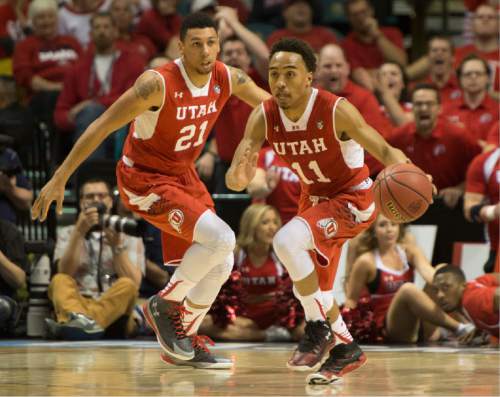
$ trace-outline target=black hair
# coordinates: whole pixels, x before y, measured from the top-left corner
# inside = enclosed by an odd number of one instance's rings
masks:
[[[92,184],[101,183],[105,184],[109,194],[111,195],[112,194],[112,190],[111,186],[108,181],[102,178],[97,177],[94,177],[84,180],[79,189],[79,197],[82,197],[84,187],[88,184]]]
[[[344,16],[348,16],[347,15],[349,11],[349,7],[353,4],[363,1],[371,8],[373,9],[373,6],[370,0],[344,0],[343,4]]]
[[[238,36],[234,34],[233,34],[224,39],[224,40],[221,44],[221,50],[227,42],[235,42],[237,41],[242,43],[247,53],[249,53],[249,52],[246,45],[242,39]]]
[[[399,62],[393,61],[385,61],[387,62],[383,62],[380,66],[387,64],[395,65],[400,71],[402,76],[403,86],[403,88],[398,99],[400,101],[406,102],[410,100],[408,90],[408,77],[406,73],[405,68]]]
[[[488,76],[489,77],[491,77],[491,70],[489,65],[487,61],[474,53],[470,53],[472,54],[467,55],[460,63],[456,71],[457,77],[460,78],[462,73],[463,68],[465,64],[466,63],[472,60],[476,60],[481,62],[483,65]]]
[[[446,264],[446,265],[436,270],[434,276],[435,277],[439,274],[443,274],[450,273],[454,275],[459,282],[465,282],[466,280],[464,273],[460,267],[452,264]]]
[[[183,20],[180,30],[180,37],[181,41],[184,41],[188,30],[197,28],[201,29],[206,28],[213,28],[217,33],[217,27],[216,23],[212,17],[206,13],[202,12],[198,12],[187,15]]]
[[[310,45],[303,41],[298,39],[292,38],[283,38],[275,43],[272,47],[270,53],[270,60],[276,52],[289,52],[299,54],[302,58],[305,64],[308,71],[314,73],[316,69],[316,57],[313,50]]]
[[[438,88],[435,84],[431,83],[417,83],[414,87],[411,93],[411,99],[413,102],[413,97],[415,92],[419,90],[428,89],[426,90],[431,90],[435,91],[438,102],[439,103],[441,103],[440,92]]]

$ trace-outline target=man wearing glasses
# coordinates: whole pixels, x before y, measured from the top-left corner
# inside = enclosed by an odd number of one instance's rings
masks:
[[[49,297],[53,304],[57,321],[47,320],[50,333],[62,339],[96,339],[102,336],[107,328],[114,324],[112,336],[117,337],[129,336],[135,329],[134,322],[130,315],[133,310],[145,265],[144,247],[141,239],[124,235],[102,225],[102,214],[110,212],[113,204],[109,186],[104,180],[93,179],[84,183],[80,190],[80,212],[76,224],[62,228],[58,235],[54,256],[57,266],[57,273],[53,278],[49,287]]]

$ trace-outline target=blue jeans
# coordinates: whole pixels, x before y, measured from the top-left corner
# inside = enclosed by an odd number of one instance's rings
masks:
[[[114,158],[116,160],[121,156],[121,148],[128,131],[128,124],[118,130],[113,134],[107,137],[96,149],[89,157],[90,160]],[[80,111],[75,118],[75,128],[73,136],[73,145],[78,138],[82,135],[89,125],[101,115],[107,108],[103,105],[96,102],[92,102]]]

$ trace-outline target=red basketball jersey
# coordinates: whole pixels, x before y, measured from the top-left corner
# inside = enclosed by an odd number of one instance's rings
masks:
[[[334,118],[336,106],[342,98],[323,90],[313,88],[306,108],[300,119],[296,122],[291,121],[279,107],[273,98],[263,102],[266,124],[266,138],[274,150],[299,177],[301,181],[302,197],[312,196],[331,197],[363,182],[368,176],[368,170],[364,163],[364,150],[355,140],[340,141],[335,133]]]
[[[378,250],[374,252],[377,271],[375,280],[371,282],[368,286],[371,296],[371,301],[374,314],[374,319],[378,327],[383,327],[386,315],[393,298],[401,286],[407,282],[413,282],[414,278],[414,273],[413,269],[409,264],[404,250],[398,245],[397,250],[404,264],[403,270],[396,270],[386,267],[383,263]]]
[[[263,265],[259,267],[254,266],[250,259],[242,249],[236,259],[235,267],[240,271],[242,281],[245,286],[246,293],[250,295],[260,295],[275,292],[282,277],[285,271],[281,263],[273,252],[271,253]]]
[[[483,194],[491,204],[495,204],[499,202],[500,177],[500,148],[481,154],[474,158],[469,167],[467,172],[466,183],[466,192]],[[498,250],[499,240],[499,224],[498,219],[488,223],[488,233],[492,250]]]
[[[500,322],[499,313],[494,310],[494,300],[495,292],[499,285],[495,275],[488,274],[479,277],[472,281],[466,283],[462,299],[462,307],[466,315],[478,328],[486,331],[498,338],[500,335]]]
[[[181,60],[178,59],[154,70],[162,77],[165,93],[162,105],[159,109],[148,111],[140,115],[132,122],[123,152],[123,160],[125,164],[151,171],[155,171],[167,175],[178,175],[184,173],[186,168],[190,167],[198,157],[214,124],[224,105],[231,94],[231,81],[229,68],[221,62],[216,62],[208,82],[204,87],[198,88],[190,80]]]

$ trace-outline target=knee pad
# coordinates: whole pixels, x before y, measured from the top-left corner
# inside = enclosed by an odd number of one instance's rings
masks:
[[[273,238],[273,247],[279,258],[282,255],[286,256],[293,255],[300,251],[306,251],[314,248],[311,234],[306,224],[301,220],[294,218],[279,230]]]
[[[196,225],[193,237],[195,241],[211,250],[216,254],[221,256],[221,263],[234,250],[236,243],[235,234],[226,223],[211,211],[206,211],[200,218]]]

